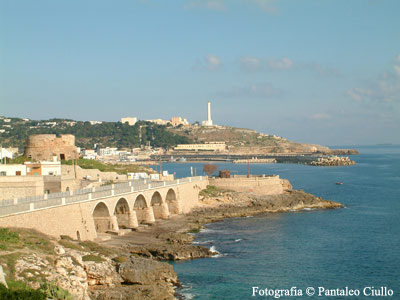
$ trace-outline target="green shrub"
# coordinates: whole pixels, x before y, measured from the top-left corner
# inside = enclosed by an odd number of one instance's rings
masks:
[[[73,300],[73,296],[66,290],[65,290],[51,282],[43,282],[40,286],[39,290],[43,292],[46,296],[47,298],[54,299],[60,299]]]
[[[129,261],[129,258],[126,256],[118,256],[114,258],[113,257],[113,261],[117,263],[124,263]]]
[[[11,231],[7,228],[0,228],[0,249],[2,250],[6,250],[9,248],[10,244],[15,244],[19,243],[20,239],[19,238],[19,234],[16,232]]]
[[[61,240],[60,239],[59,244],[66,248],[72,249],[80,251],[86,250],[82,246],[78,244],[68,240]]]
[[[35,290],[29,287],[25,286],[24,287],[21,283],[18,287],[14,287],[10,285],[10,288],[8,289],[2,284],[0,284],[0,299],[3,300],[23,300],[44,300],[47,298],[45,294],[40,290]]]
[[[202,190],[201,190],[199,194],[202,196],[206,196],[215,197],[225,193],[230,191],[229,190],[225,190],[212,185],[207,185],[207,188]]]

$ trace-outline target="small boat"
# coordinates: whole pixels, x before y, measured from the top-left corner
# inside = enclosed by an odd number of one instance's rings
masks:
[[[336,185],[343,185],[343,182],[336,182]]]
[[[186,158],[182,157],[177,160],[179,162],[186,162]]]

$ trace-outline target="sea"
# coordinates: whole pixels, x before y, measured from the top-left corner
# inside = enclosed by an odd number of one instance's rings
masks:
[[[318,167],[295,164],[250,164],[251,174],[277,174],[290,181],[295,189],[300,189],[318,196],[344,204],[346,208],[331,210],[309,210],[281,213],[269,213],[250,217],[226,219],[220,222],[208,224],[195,237],[194,243],[208,247],[220,253],[213,257],[172,263],[183,286],[178,291],[184,299],[208,300],[213,299],[394,299],[400,299],[400,146],[358,146],[359,155],[351,156],[357,165],[342,167]],[[197,175],[201,175],[203,163],[166,163],[162,168],[176,173],[177,177],[190,176],[190,167],[197,169]],[[247,174],[247,164],[216,163],[220,169],[229,169],[234,174]]]

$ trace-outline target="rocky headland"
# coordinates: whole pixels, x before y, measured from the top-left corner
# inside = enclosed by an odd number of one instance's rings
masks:
[[[283,180],[284,192],[276,195],[259,195],[246,192],[238,192],[209,187],[201,193],[198,207],[188,214],[174,216],[169,219],[157,221],[153,226],[142,225],[138,230],[122,236],[114,236],[110,239],[98,243],[77,241],[66,237],[56,240],[41,233],[30,230],[14,229],[4,229],[16,237],[12,243],[7,242],[4,247],[0,247],[0,261],[6,273],[7,281],[23,281],[33,288],[39,288],[39,282],[51,282],[70,293],[70,298],[59,299],[142,299],[163,300],[176,299],[176,289],[179,285],[179,280],[171,265],[163,261],[185,260],[211,256],[215,254],[207,248],[193,244],[194,234],[200,230],[204,224],[219,221],[226,218],[243,217],[265,213],[277,213],[307,209],[331,209],[343,207],[340,203],[325,200],[305,192],[292,190],[289,181]]]

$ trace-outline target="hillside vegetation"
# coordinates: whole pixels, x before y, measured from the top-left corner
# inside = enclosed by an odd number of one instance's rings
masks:
[[[140,145],[148,145],[149,141],[152,146],[157,147],[170,148],[178,144],[185,144],[193,142],[190,138],[167,131],[167,126],[159,125],[153,123],[142,121],[138,122],[133,126],[119,122],[104,122],[92,125],[90,122],[84,122],[65,119],[54,119],[37,121],[17,118],[10,118],[10,122],[5,122],[4,118],[0,118],[0,129],[5,131],[0,133],[0,143],[4,147],[16,147],[23,149],[28,136],[35,134],[73,134],[76,138],[76,146],[84,148],[92,148],[95,143],[103,147],[110,147],[127,148],[140,147]]]

